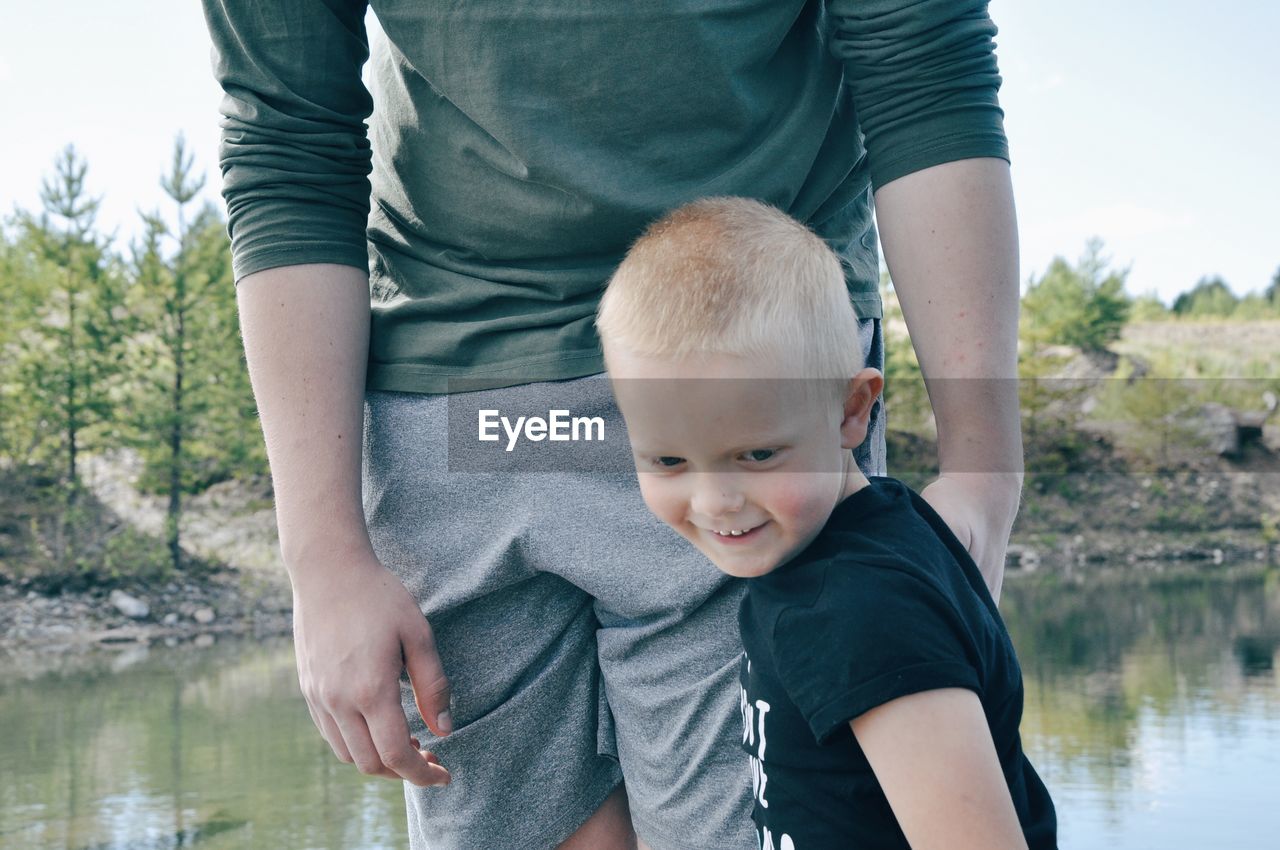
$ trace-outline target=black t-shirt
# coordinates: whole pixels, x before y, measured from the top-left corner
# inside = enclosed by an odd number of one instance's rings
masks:
[[[909,848],[869,763],[848,726],[850,720],[897,697],[935,689],[961,687],[978,694],[1030,850],[1056,847],[1056,816],[1048,792],[1023,753],[1018,730],[1023,708],[1023,681],[1010,639],[975,563],[942,520],[921,497],[893,478],[870,478],[871,483],[840,503],[817,538],[800,555],[767,575],[749,581],[739,616],[745,652],[741,668],[744,749],[750,754],[755,792],[754,816],[762,848],[777,850]]]

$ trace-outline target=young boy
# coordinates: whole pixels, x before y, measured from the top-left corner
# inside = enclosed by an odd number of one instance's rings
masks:
[[[942,520],[921,497],[893,478],[865,478],[849,451],[862,441],[883,377],[857,360],[854,317],[839,262],[824,242],[785,214],[755,201],[721,197],[688,204],[651,226],[611,278],[596,320],[648,507],[729,574],[749,580],[739,618],[745,652],[741,665],[743,744],[750,755],[760,847],[787,850],[831,848],[1055,848],[1056,814],[1045,787],[1022,752],[1018,730],[1024,700],[1021,674],[1007,632],[974,562]]]

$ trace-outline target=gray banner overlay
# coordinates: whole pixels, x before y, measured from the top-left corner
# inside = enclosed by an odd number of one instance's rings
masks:
[[[492,390],[467,391],[467,384],[459,381],[448,397],[448,471],[490,473],[496,472],[521,473],[572,472],[634,475],[635,469],[625,428],[607,378],[601,375],[579,380],[531,384]]]
[[[618,475],[637,471],[628,432],[616,400],[620,395],[633,421],[668,422],[696,410],[695,420],[730,440],[758,435],[764,449],[775,424],[828,410],[832,382],[806,379],[704,379],[611,381],[603,375],[585,379],[476,390],[458,381],[448,396],[448,467],[451,472],[510,473],[580,472]],[[1217,457],[1246,462],[1257,457],[1280,459],[1280,378],[1220,379],[1067,379],[1004,380],[954,379],[930,381],[929,391],[936,405],[940,397],[975,406],[975,419],[1016,402],[1020,406],[1025,452],[1023,467],[1027,473],[1132,472],[1157,473],[1172,466]],[[894,387],[887,391],[887,420],[890,432],[889,474],[927,473],[936,468],[933,423],[910,424],[906,438],[917,450],[895,452],[895,433],[907,426],[906,402],[895,408]],[[1018,471],[1017,458],[976,464],[983,467],[950,471],[1001,473]],[[837,472],[839,460],[806,468],[790,467],[788,471]],[[1253,471],[1275,471],[1265,465]]]

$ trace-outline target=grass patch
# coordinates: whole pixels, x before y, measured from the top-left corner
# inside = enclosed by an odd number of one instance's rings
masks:
[[[45,594],[152,585],[171,580],[176,576],[165,541],[140,532],[126,524],[81,487],[73,490],[43,469],[32,466],[0,471],[0,544],[0,581]],[[184,557],[181,565],[183,576],[205,575],[210,568],[202,562]]]

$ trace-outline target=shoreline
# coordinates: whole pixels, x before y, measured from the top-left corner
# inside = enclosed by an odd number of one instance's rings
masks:
[[[0,661],[16,655],[50,657],[97,651],[121,651],[154,645],[207,647],[222,638],[258,640],[289,636],[292,631],[291,598],[277,586],[253,585],[251,577],[225,569],[202,581],[170,582],[158,588],[136,589],[128,595],[148,606],[147,616],[130,618],[111,602],[112,591],[101,589],[45,595],[10,584],[0,585]],[[1246,534],[1184,534],[1148,532],[1130,537],[1127,548],[1105,535],[1088,539],[1079,534],[1051,548],[1037,547],[1034,534],[1014,535],[1007,561],[1004,587],[1051,582],[1079,586],[1095,582],[1107,585],[1172,581],[1227,580],[1264,575],[1280,566],[1280,547]]]
[[[0,656],[22,652],[55,655],[97,649],[123,649],[156,643],[209,645],[221,637],[250,637],[255,639],[291,634],[292,616],[288,597],[277,587],[256,585],[235,571],[223,570],[205,579],[190,579],[150,588],[112,589],[101,588],[46,595],[10,584],[0,585]],[[146,614],[136,608],[130,617],[112,600],[121,592],[146,607]]]
[[[1273,472],[1278,459],[1270,454],[1251,463],[1207,462],[1201,467],[1134,472],[1100,454],[1093,472],[1028,475],[1006,559],[1006,586],[1044,580],[1070,583],[1139,581],[1264,573],[1280,563],[1280,473]],[[52,656],[98,648],[119,649],[156,644],[208,643],[223,637],[264,638],[292,633],[292,592],[280,560],[269,487],[266,482],[227,482],[189,500],[183,538],[199,568],[151,581],[126,578],[87,589],[40,592],[38,584],[18,579],[21,556],[0,571],[0,660],[15,653]],[[163,504],[158,497],[141,496],[135,489],[136,465],[127,461],[98,465],[91,488],[115,523],[149,533],[162,526]],[[903,470],[926,470],[932,446],[898,437],[895,464]],[[907,471],[897,476],[918,490],[933,475]]]

